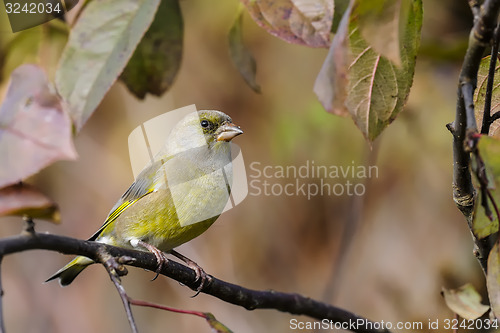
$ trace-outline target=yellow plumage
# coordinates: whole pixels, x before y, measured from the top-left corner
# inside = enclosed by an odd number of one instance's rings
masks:
[[[114,206],[103,225],[89,240],[93,240],[116,246],[146,250],[141,244],[151,246],[165,253],[200,235],[214,223],[227,203],[232,182],[231,150],[229,140],[243,132],[232,121],[230,117],[220,111],[204,110],[187,116],[176,125],[170,134],[164,147],[155,157],[153,162],[140,173],[135,181]],[[59,278],[61,285],[68,285],[87,266],[93,263],[91,259],[79,256],[69,263],[46,281]]]

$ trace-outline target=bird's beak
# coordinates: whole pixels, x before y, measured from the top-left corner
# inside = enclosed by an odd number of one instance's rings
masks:
[[[243,134],[243,132],[240,128],[240,127],[232,123],[226,123],[220,127],[218,132],[219,132],[216,137],[217,141],[224,141],[228,142],[232,140],[235,137],[241,134]]]

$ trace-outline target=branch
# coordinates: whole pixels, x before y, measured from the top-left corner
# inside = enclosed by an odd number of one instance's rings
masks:
[[[351,331],[365,333],[391,333],[387,330],[373,328],[373,323],[362,317],[342,309],[296,294],[291,294],[272,291],[259,291],[249,289],[233,284],[212,277],[210,282],[203,288],[202,292],[211,295],[229,303],[243,307],[248,310],[259,309],[273,309],[297,315],[306,315],[319,320],[327,319],[337,323],[346,323]],[[23,234],[0,239],[0,257],[10,254],[28,250],[41,249],[60,252],[64,254],[83,255],[97,262],[107,261],[111,256],[120,264],[125,264],[153,271],[157,270],[157,262],[155,256],[151,253],[116,247],[96,242],[79,240],[72,238],[57,235],[33,233],[23,233]],[[193,270],[174,261],[170,260],[162,269],[160,273],[196,290],[200,283],[196,281],[196,275]],[[119,267],[115,268],[122,271],[125,269]]]
[[[453,198],[459,209],[464,215],[471,230],[476,196],[469,167],[471,146],[475,142],[472,138],[477,132],[474,113],[473,94],[476,87],[478,70],[484,51],[490,44],[500,8],[500,0],[485,0],[474,20],[474,25],[469,38],[469,44],[462,67],[459,79],[459,84],[456,113],[454,122],[452,126],[453,140],[453,157],[454,161],[453,172]],[[487,267],[487,258],[493,244],[487,237],[483,240],[474,239],[476,246],[476,252],[482,268],[486,273]]]
[[[100,260],[104,261],[104,265],[109,275],[119,294],[125,309],[126,314],[132,331],[132,333],[138,333],[137,325],[136,324],[130,307],[131,303],[129,298],[124,288],[121,283],[120,276],[127,274],[126,270],[120,269],[120,264],[113,259],[112,257],[109,259],[103,256]]]

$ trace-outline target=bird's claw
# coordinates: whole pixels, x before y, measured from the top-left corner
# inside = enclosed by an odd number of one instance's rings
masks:
[[[190,268],[195,271],[195,283],[201,280],[200,284],[199,285],[196,289],[196,293],[191,297],[196,297],[211,281],[212,280],[211,276],[206,273],[197,263],[176,251],[171,249],[170,253],[183,261]]]
[[[156,273],[152,280],[150,281],[153,281],[157,279],[161,272],[165,264],[166,265],[168,261],[168,260],[162,251],[157,248],[154,246],[139,240],[138,244],[142,246],[155,255],[155,257],[157,261],[158,266],[155,272]]]
[[[207,274],[200,266],[193,262],[192,264],[188,262],[188,267],[189,267],[194,270],[196,275],[195,278],[195,283],[201,280],[200,284],[199,285],[196,289],[196,293],[192,296],[191,297],[193,298],[199,295],[200,293],[204,288],[204,287],[210,283],[212,279],[210,275]]]

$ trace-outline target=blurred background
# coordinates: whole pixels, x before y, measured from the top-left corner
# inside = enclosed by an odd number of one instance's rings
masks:
[[[62,210],[62,225],[39,221],[36,230],[86,239],[101,225],[110,209],[133,180],[126,140],[131,131],[142,123],[162,113],[191,104],[201,109],[219,109],[229,114],[245,133],[234,141],[241,149],[249,177],[257,174],[248,167],[254,161],[262,166],[303,166],[307,161],[326,166],[377,166],[378,177],[353,180],[366,186],[364,196],[293,196],[255,195],[255,190],[235,208],[223,214],[204,235],[180,247],[179,251],[197,262],[209,273],[223,280],[254,289],[293,292],[321,300],[377,321],[423,321],[454,318],[440,295],[441,287],[456,288],[470,281],[484,295],[484,277],[472,253],[472,240],[465,221],[453,203],[451,186],[452,176],[451,136],[444,124],[453,121],[458,75],[472,21],[467,1],[425,1],[421,49],[418,57],[413,87],[406,108],[370,148],[351,119],[332,116],[323,110],[311,89],[328,50],[291,45],[269,35],[252,21],[246,13],[244,17],[244,39],[257,60],[257,79],[263,94],[256,94],[247,86],[231,63],[227,48],[227,34],[236,14],[238,2],[234,0],[213,1],[181,1],[185,27],[185,43],[182,67],[172,88],[162,98],[148,97],[142,102],[132,96],[121,82],[116,83],[74,141],[80,158],[73,162],[57,162],[30,180],[57,202]],[[3,299],[7,331],[12,332],[126,332],[130,330],[120,299],[104,269],[97,265],[91,266],[66,289],[55,283],[42,284],[44,280],[72,258],[54,252],[30,251],[5,257],[2,266]],[[190,299],[194,292],[163,276],[150,283],[154,273],[131,268],[123,283],[130,296],[178,308],[209,312],[235,332],[290,332],[290,319],[313,320],[271,310],[248,311],[203,294]],[[209,332],[211,328],[200,318],[145,308],[133,307],[140,332]],[[61,34],[53,36],[55,43],[46,51],[47,57],[33,57],[28,50],[3,57],[4,65],[0,93],[4,93],[10,71],[22,62],[38,62],[53,70],[52,53],[58,53],[66,38]],[[19,218],[1,218],[0,237],[17,234],[23,226]],[[5,28],[0,35],[0,47],[4,48],[12,38]],[[269,179],[271,183],[290,183],[295,179]],[[319,179],[309,178],[304,183],[319,183]]]

